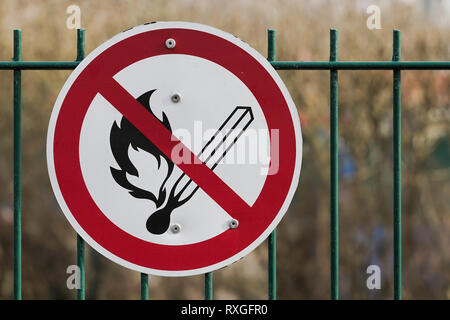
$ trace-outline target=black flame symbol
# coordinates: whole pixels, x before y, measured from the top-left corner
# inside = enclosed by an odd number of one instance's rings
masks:
[[[147,230],[154,234],[162,234],[167,230],[170,222],[170,215],[173,210],[186,202],[190,197],[180,201],[179,195],[175,196],[173,187],[167,200],[166,184],[174,168],[174,163],[164,154],[134,126],[123,116],[119,126],[115,121],[112,127],[110,135],[110,143],[113,155],[121,169],[110,167],[111,173],[115,181],[122,187],[128,190],[133,197],[141,199],[147,199],[153,201],[158,209],[148,219],[146,225]],[[142,189],[132,184],[127,178],[127,174],[138,177],[139,173],[129,158],[128,151],[130,145],[135,150],[141,149],[151,154],[156,158],[159,169],[163,160],[168,164],[168,171],[160,187],[157,195],[147,190]],[[136,99],[145,109],[153,115],[149,102],[151,96],[155,90],[150,90]],[[163,111],[163,119],[159,121],[168,129],[172,132],[169,120]]]

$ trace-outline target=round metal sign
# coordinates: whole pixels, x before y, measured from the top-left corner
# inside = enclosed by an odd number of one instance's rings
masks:
[[[70,75],[57,99],[50,120],[47,143],[47,156],[50,179],[57,201],[73,228],[96,250],[121,265],[144,273],[167,276],[187,276],[213,271],[237,261],[258,246],[277,225],[286,211],[297,187],[301,166],[302,144],[300,124],[296,108],[283,82],[267,60],[248,45],[232,35],[205,25],[181,22],[157,22],[136,27],[113,37],[89,54]]]

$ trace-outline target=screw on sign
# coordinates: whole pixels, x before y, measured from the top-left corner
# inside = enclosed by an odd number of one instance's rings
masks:
[[[48,170],[55,196],[63,212],[75,230],[96,250],[121,265],[145,273],[168,276],[187,276],[213,271],[237,261],[258,246],[278,224],[289,206],[298,183],[301,165],[302,143],[300,124],[295,106],[283,82],[265,58],[241,40],[222,31],[203,25],[181,22],[159,22],[136,27],[117,35],[97,48],[83,60],[66,81],[57,99],[50,120],[47,143]]]

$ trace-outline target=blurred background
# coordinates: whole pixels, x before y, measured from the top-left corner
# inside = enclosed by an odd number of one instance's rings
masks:
[[[186,0],[61,1],[1,0],[0,5],[0,60],[11,60],[14,28],[22,29],[23,60],[74,60],[76,56],[76,30],[66,29],[67,7],[73,4],[81,7],[81,27],[86,29],[86,54],[120,31],[151,21],[189,21],[207,24],[234,34],[255,48],[263,55],[267,56],[267,28],[277,31],[277,60],[325,61],[329,59],[329,28],[339,29],[339,60],[392,60],[392,28],[402,30],[402,60],[450,60],[450,1],[440,0],[395,1],[257,0],[200,1]],[[340,290],[342,299],[391,299],[393,290],[392,118],[392,71],[339,71],[340,173]],[[408,299],[450,299],[450,71],[403,71],[402,75],[403,129],[403,298]],[[302,124],[304,144],[302,170],[298,189],[290,208],[278,228],[278,299],[329,299],[329,71],[279,71],[297,106]],[[76,235],[57,205],[48,178],[45,152],[48,121],[55,100],[70,71],[23,71],[23,299],[76,299],[76,291],[66,289],[66,266],[76,263]],[[0,71],[0,299],[11,299],[13,295],[13,250],[12,71]],[[243,259],[214,273],[214,297],[218,299],[265,299],[267,295],[267,247],[265,243]],[[113,263],[86,247],[86,295],[88,299],[138,299],[140,295],[140,275]],[[167,278],[150,276],[150,299],[203,299],[203,277]],[[366,269],[371,263],[381,267],[381,290],[368,290]],[[369,16],[366,10],[371,3],[381,8],[381,29],[368,30],[366,21]]]

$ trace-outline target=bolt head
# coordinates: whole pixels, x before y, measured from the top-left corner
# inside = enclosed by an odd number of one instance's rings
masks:
[[[165,43],[166,47],[169,49],[173,49],[175,47],[176,43],[176,41],[174,39],[170,38],[166,40]]]
[[[172,102],[176,103],[180,102],[181,98],[180,94],[176,93],[174,93],[171,97]]]
[[[181,230],[181,226],[179,224],[175,224],[171,226],[171,231],[174,233],[179,233]]]
[[[238,220],[234,219],[233,219],[229,222],[229,226],[231,229],[235,229],[237,228],[239,224]]]

